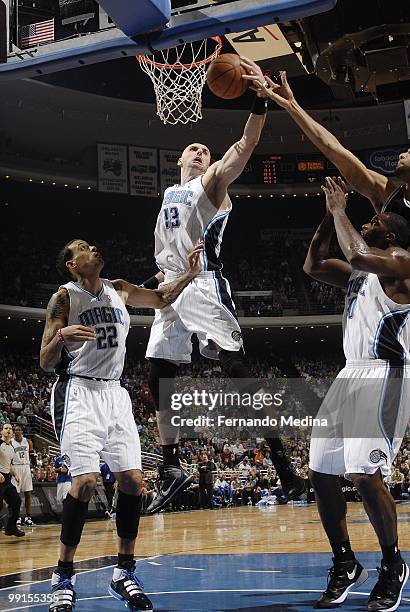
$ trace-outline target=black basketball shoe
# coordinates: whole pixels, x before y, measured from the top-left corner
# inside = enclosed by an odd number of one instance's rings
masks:
[[[8,536],[23,537],[26,535],[24,531],[20,530],[17,526],[14,528],[8,529],[7,527],[5,530],[5,535]]]
[[[118,567],[114,568],[113,577],[108,592],[115,598],[125,603],[129,610],[136,611],[140,611],[153,612],[153,604],[145,594],[143,591],[143,587],[142,583],[137,576],[135,572],[135,562],[129,571]]]
[[[360,564],[356,559],[345,561],[337,561],[333,559],[334,566],[329,569],[328,582],[326,590],[315,604],[314,608],[319,609],[328,609],[337,608],[340,604],[344,602],[349,592],[353,587],[361,585],[368,577],[368,573]]]
[[[288,501],[298,499],[306,490],[306,485],[307,481],[296,474],[292,472],[292,477],[282,483],[282,488],[285,495]]]
[[[400,560],[393,563],[386,563],[382,562],[381,568],[378,569],[379,577],[377,582],[370,594],[368,602],[368,611],[394,611],[399,607],[403,589],[409,577],[409,568],[401,557]]]
[[[52,593],[52,601],[49,607],[49,612],[71,612],[75,609],[76,601],[76,595],[74,587],[76,578],[75,575],[61,575],[57,572],[53,572],[51,581]]]
[[[171,466],[165,466],[159,469],[160,477],[161,477],[159,491],[157,495],[150,504],[146,510],[146,514],[153,514],[165,508],[170,502],[176,494],[184,490],[192,482],[193,478],[192,476],[184,472],[181,467]]]

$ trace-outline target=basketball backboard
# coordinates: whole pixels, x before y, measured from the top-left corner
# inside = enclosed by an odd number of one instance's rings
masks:
[[[224,35],[253,29],[261,25],[272,24],[308,16],[332,9],[338,0],[171,0],[140,0],[51,0],[37,0],[37,14],[27,13],[17,0],[0,0],[0,5],[4,3],[6,9],[7,35],[7,61],[0,64],[0,79],[27,78],[113,59],[141,54],[148,54],[154,50],[161,50],[187,42],[197,41],[215,35]],[[81,14],[80,19],[66,14],[70,1]],[[63,5],[65,11],[63,19],[61,11]],[[27,34],[22,41],[22,31]]]

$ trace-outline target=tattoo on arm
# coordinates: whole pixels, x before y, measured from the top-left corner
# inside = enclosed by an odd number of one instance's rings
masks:
[[[56,319],[60,319],[68,317],[69,307],[70,306],[68,293],[64,291],[65,292],[59,292],[53,295],[48,305],[47,312],[47,318],[50,320]]]

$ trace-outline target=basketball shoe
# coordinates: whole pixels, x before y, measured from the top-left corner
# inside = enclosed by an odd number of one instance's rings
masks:
[[[183,471],[181,467],[171,466],[164,466],[159,468],[160,480],[159,492],[147,508],[146,514],[153,514],[158,512],[166,507],[177,493],[182,491],[189,486],[193,479],[192,476]]]
[[[142,583],[135,573],[135,561],[131,568],[128,570],[116,567],[114,568],[112,580],[108,592],[115,598],[126,603],[127,607],[133,611],[140,611],[153,612],[153,604],[145,594],[143,591],[143,587]]]
[[[328,582],[326,590],[315,604],[314,608],[319,609],[330,609],[338,607],[338,605],[344,602],[349,592],[353,587],[361,585],[368,577],[368,573],[356,559],[345,561],[338,561],[333,559],[334,566],[329,569],[328,578]]]
[[[402,591],[409,577],[409,569],[402,557],[398,561],[391,563],[382,562],[381,567],[378,569],[379,577],[377,582],[370,594],[368,602],[368,611],[394,611],[400,606]]]
[[[60,574],[59,572],[55,571],[52,575],[51,583],[52,591],[52,601],[49,607],[49,612],[71,612],[75,609],[76,601],[75,583],[76,577],[75,575]]]
[[[284,480],[284,482],[281,481],[283,491],[288,501],[294,500],[299,498],[302,494],[306,492],[306,485],[307,481],[292,471],[289,480]]]

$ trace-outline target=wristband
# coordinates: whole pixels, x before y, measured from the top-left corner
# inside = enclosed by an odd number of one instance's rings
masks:
[[[148,289],[157,289],[159,285],[159,281],[157,277],[156,276],[152,276],[141,284],[140,287],[142,287]]]
[[[263,98],[256,96],[255,95],[251,109],[251,113],[254,114],[259,115],[263,115],[267,113],[268,103],[268,98]]]
[[[64,344],[65,344],[65,342],[61,329],[58,329],[57,334],[60,341]]]

